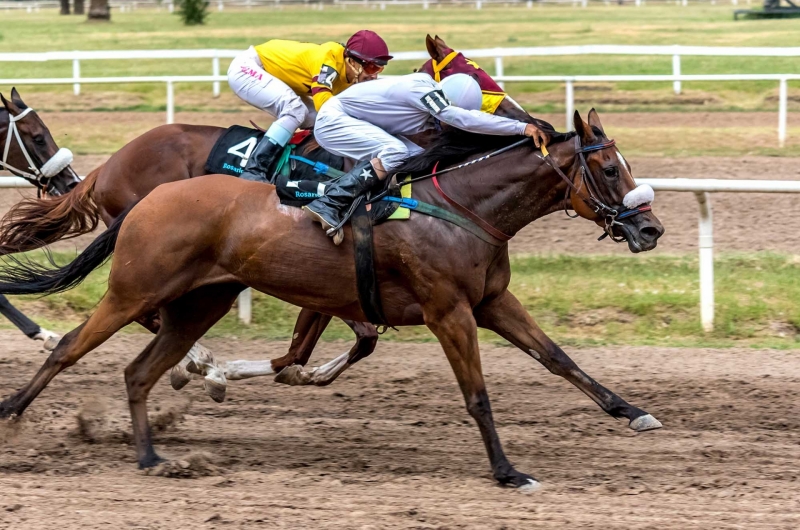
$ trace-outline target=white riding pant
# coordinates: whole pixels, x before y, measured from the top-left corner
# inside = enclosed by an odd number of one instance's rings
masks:
[[[228,81],[229,85],[236,95],[251,105],[270,114],[276,118],[276,124],[292,133],[299,128],[310,128],[314,126],[316,115],[313,100],[309,97],[298,96],[287,84],[270,74],[264,69],[258,54],[253,46],[234,58],[228,70]]]
[[[403,137],[395,137],[376,126],[365,121],[354,118],[345,113],[337,98],[330,98],[318,113],[314,134],[317,141],[323,148],[332,153],[357,160],[378,158],[386,171],[390,172],[399,167],[408,158],[422,151],[420,147]]]

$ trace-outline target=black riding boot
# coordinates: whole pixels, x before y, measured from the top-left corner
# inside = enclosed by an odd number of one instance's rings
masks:
[[[332,229],[340,225],[345,214],[355,200],[361,195],[381,183],[369,160],[360,162],[350,171],[342,176],[327,187],[324,195],[303,207],[307,215],[314,221],[320,223],[327,234],[333,238],[336,245],[340,244],[343,238],[341,231]]]
[[[249,158],[245,168],[240,177],[245,180],[261,182],[272,182],[273,168],[283,152],[284,148],[264,136],[258,144]]]

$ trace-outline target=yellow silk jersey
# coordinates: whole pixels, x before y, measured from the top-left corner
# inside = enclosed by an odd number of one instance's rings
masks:
[[[312,96],[315,107],[318,111],[329,98],[348,88],[343,45],[333,42],[318,44],[284,40],[271,40],[255,47],[265,70],[288,85],[294,92],[301,96]]]

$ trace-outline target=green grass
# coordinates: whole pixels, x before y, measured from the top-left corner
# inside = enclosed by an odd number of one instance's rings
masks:
[[[310,41],[345,40],[353,31],[366,26],[384,35],[392,50],[423,50],[425,33],[438,34],[456,49],[577,44],[607,44],[745,46],[800,46],[800,20],[732,20],[732,6],[626,6],[608,5],[582,9],[569,6],[522,7],[454,8],[423,10],[418,7],[389,7],[384,11],[356,8],[315,11],[298,8],[213,12],[206,26],[184,27],[178,17],[164,11],[142,10],[131,13],[114,13],[110,24],[84,22],[83,17],[58,16],[54,10],[36,14],[3,12],[4,26],[0,51],[217,48],[240,49],[275,37]],[[632,95],[630,101],[604,102],[602,96],[597,98],[606,110],[775,110],[776,82],[720,83],[684,83],[692,97],[671,96],[671,83],[630,83],[614,86],[615,92]],[[623,74],[671,73],[671,57],[603,56],[507,58],[505,72],[512,75]],[[130,60],[122,61],[83,61],[83,76],[210,74],[210,60]],[[797,72],[799,58],[684,57],[682,73],[778,73]],[[509,90],[535,112],[559,111],[563,109],[563,88],[553,84],[516,84]],[[43,63],[3,63],[1,77],[71,76],[70,62]],[[163,86],[131,85],[122,89],[136,96],[135,109],[159,108],[163,103]],[[404,73],[419,65],[414,62],[395,62],[386,73]],[[67,94],[72,87],[25,87],[26,92],[37,91]],[[109,87],[85,86],[86,97],[109,91]],[[207,86],[182,87],[182,91],[208,94]],[[122,99],[111,108],[131,108]],[[493,61],[488,58],[483,65],[492,73]],[[800,85],[790,90],[800,101]],[[59,98],[52,108],[70,105]]]
[[[699,290],[697,260],[693,257],[632,256],[626,257],[523,256],[514,258],[511,289],[548,334],[559,342],[567,344],[612,344],[694,346],[741,346],[793,348],[800,346],[800,257],[770,254],[716,256],[716,330],[707,334],[702,331],[699,320]],[[75,290],[43,299],[29,296],[12,299],[21,308],[41,317],[43,325],[65,331],[76,325],[90,313],[105,291],[110,265],[105,265]],[[256,292],[253,298],[253,324],[248,326],[241,325],[232,312],[211,330],[210,335],[226,337],[284,339],[290,337],[298,309]],[[429,341],[434,339],[424,327],[388,331],[383,340]],[[351,332],[337,320],[326,333],[325,339],[350,339]],[[497,335],[481,331],[481,340],[501,342]],[[73,256],[61,253],[57,258],[62,264]]]

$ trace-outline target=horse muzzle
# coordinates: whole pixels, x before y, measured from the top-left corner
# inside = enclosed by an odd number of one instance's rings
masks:
[[[625,220],[621,223],[613,226],[614,236],[622,237],[627,242],[629,249],[632,253],[637,253],[652,250],[657,246],[658,239],[664,234],[665,230],[663,226],[657,218],[652,212],[646,212]]]

